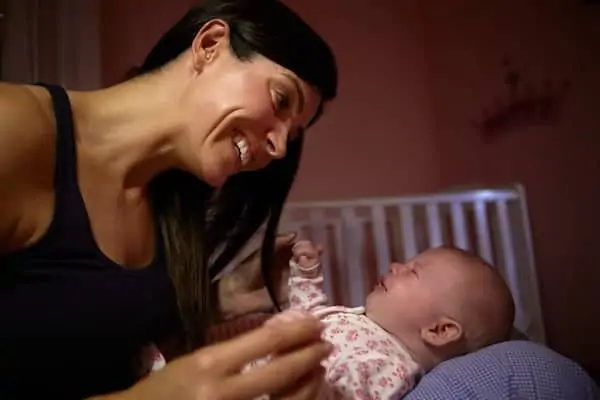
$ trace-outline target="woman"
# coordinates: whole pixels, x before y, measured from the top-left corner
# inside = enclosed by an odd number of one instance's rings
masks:
[[[280,393],[281,397],[308,398],[316,378],[311,373],[329,349],[320,339],[320,326],[310,318],[283,326],[266,326],[236,340],[192,352],[202,346],[207,326],[223,313],[235,314],[240,304],[217,295],[226,292],[211,286],[212,278],[220,272],[261,225],[267,224],[262,252],[263,274],[271,270],[277,224],[299,161],[303,131],[318,119],[325,103],[335,97],[337,76],[334,58],[328,46],[296,15],[277,0],[220,0],[195,7],[161,38],[144,62],[136,79],[95,92],[67,92],[56,86],[0,85],[0,283],[0,397],[52,395],[64,399],[106,394],[111,398],[207,398],[246,399],[262,392]],[[189,353],[135,386],[134,364],[145,343],[167,344],[174,337],[178,354]],[[238,375],[240,365],[270,353],[281,354],[273,365],[248,375]]]

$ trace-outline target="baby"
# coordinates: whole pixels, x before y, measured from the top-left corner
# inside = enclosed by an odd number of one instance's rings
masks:
[[[334,352],[324,361],[325,381],[318,399],[395,399],[401,397],[414,387],[419,377],[444,360],[467,353],[506,339],[510,333],[514,316],[514,304],[508,287],[495,269],[478,257],[462,250],[444,247],[427,250],[405,263],[393,263],[367,298],[364,307],[351,308],[327,305],[327,298],[322,288],[323,277],[319,263],[320,249],[309,241],[300,241],[294,246],[289,283],[291,309],[278,315],[283,320],[292,318],[301,310],[313,313],[325,323],[324,338],[334,345]],[[251,364],[247,368],[269,361],[264,359]]]

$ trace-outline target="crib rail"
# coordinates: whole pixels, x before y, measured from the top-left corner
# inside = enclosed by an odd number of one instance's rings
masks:
[[[291,203],[286,206],[281,224],[281,231],[293,230],[324,245],[323,265],[327,292],[333,302],[349,305],[361,305],[380,274],[387,272],[391,260],[407,260],[427,248],[442,245],[451,245],[474,252],[497,267],[511,289],[516,305],[516,327],[538,342],[545,342],[544,330],[538,291],[537,279],[525,193],[521,184],[508,188],[491,188],[399,197]]]

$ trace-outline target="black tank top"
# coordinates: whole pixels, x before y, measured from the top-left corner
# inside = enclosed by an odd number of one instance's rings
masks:
[[[78,187],[74,130],[69,98],[62,87],[42,85],[51,93],[57,128],[55,179],[55,206],[53,220],[45,235],[34,245],[0,258],[0,399],[55,397],[62,399],[78,399],[95,394],[103,394],[126,388],[136,381],[135,364],[142,346],[151,341],[159,341],[176,330],[179,324],[174,290],[164,266],[162,241],[158,237],[156,256],[152,264],[144,269],[126,269],[113,262],[102,253],[95,242],[86,210]]]

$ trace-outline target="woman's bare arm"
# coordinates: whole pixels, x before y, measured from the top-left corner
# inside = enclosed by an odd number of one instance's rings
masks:
[[[53,198],[53,177],[54,139],[51,109],[43,106],[43,92],[39,92],[27,86],[0,83],[0,255],[22,248],[38,239],[46,228],[43,224],[50,222]]]

